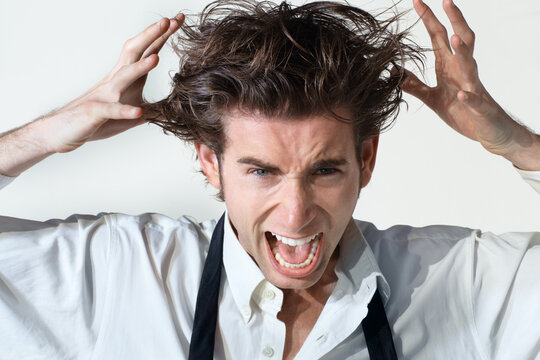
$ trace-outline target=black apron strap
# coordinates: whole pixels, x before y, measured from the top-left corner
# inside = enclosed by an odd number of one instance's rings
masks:
[[[213,360],[215,333],[216,328],[218,311],[218,302],[221,276],[221,272],[223,261],[224,215],[222,215],[213,232],[199,287],[196,303],[193,328],[189,352],[189,360]]]
[[[391,331],[380,295],[378,290],[376,290],[368,306],[368,313],[365,319],[362,321],[362,325],[370,357],[371,360],[397,360],[397,355],[395,350]]]
[[[193,328],[188,360],[213,360],[215,334],[218,311],[218,303],[221,275],[223,260],[224,214],[218,222],[213,232],[199,287],[196,303]],[[397,360],[397,356],[395,351],[390,328],[378,290],[376,290],[374,295],[368,306],[368,313],[362,324],[369,354],[371,360]]]

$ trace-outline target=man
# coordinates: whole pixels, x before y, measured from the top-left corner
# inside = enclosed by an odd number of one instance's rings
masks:
[[[1,138],[0,173],[12,178],[53,153],[73,151],[88,141],[108,137],[149,120],[194,143],[203,172],[225,201],[227,212],[220,222],[196,223],[186,218],[178,221],[154,214],[135,216],[108,214],[39,223],[3,217],[0,238],[3,334],[1,356],[23,358],[183,358],[206,352],[218,358],[299,358],[365,359],[380,356],[407,358],[534,358],[538,352],[538,331],[525,325],[538,319],[538,288],[533,281],[538,269],[538,234],[511,234],[496,236],[462,228],[434,227],[421,229],[398,227],[383,231],[350,218],[361,188],[368,184],[376,161],[378,134],[399,107],[401,88],[420,98],[456,131],[481,143],[489,151],[509,159],[537,190],[540,182],[540,138],[512,120],[489,95],[478,78],[472,52],[475,38],[457,7],[447,0],[443,5],[456,33],[450,40],[430,9],[419,0],[413,2],[433,41],[437,60],[438,86],[430,89],[409,72],[404,79],[401,64],[408,59],[419,59],[419,49],[368,14],[349,6],[320,3],[297,8],[241,3],[240,10],[224,9],[228,2],[209,7],[201,25],[185,29],[186,48],[171,96],[162,102],[140,106],[144,77],[157,63],[157,52],[183,21],[183,16],[162,20],[127,42],[118,64],[106,78],[87,93],[61,109]]]

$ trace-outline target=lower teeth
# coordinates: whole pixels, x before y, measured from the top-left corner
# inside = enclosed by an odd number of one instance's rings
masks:
[[[301,263],[296,264],[287,262],[283,259],[278,251],[277,247],[273,250],[275,257],[275,258],[280,264],[282,266],[289,268],[302,268],[308,266],[311,262],[314,256],[319,240],[317,240],[319,239],[315,240],[311,247],[311,250],[309,255],[307,259]]]

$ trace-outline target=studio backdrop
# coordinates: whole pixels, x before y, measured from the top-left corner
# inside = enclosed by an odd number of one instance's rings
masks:
[[[395,125],[381,136],[377,163],[371,183],[363,190],[354,213],[355,217],[374,222],[380,228],[402,223],[420,226],[435,224],[454,224],[498,232],[514,230],[539,230],[540,198],[517,174],[510,163],[487,152],[478,144],[454,132],[429,109],[411,96],[405,95],[408,106],[403,106]],[[191,15],[198,12],[205,6],[203,2],[191,0],[97,0],[93,1],[53,0],[46,1],[32,0],[10,1],[0,0],[0,133],[20,126],[63,105],[84,92],[108,73],[116,61],[124,41],[163,16],[173,17],[179,10]],[[156,212],[175,217],[188,214],[200,220],[217,217],[225,206],[214,198],[215,190],[206,185],[195,160],[193,149],[152,125],[144,125],[107,140],[90,143],[72,153],[54,155],[24,173],[0,193],[0,215],[42,220],[66,217],[74,213],[122,212],[132,214]],[[495,99],[514,117],[531,128],[540,131],[539,103],[540,61],[539,37],[540,2],[533,0],[486,0],[468,1],[462,0],[458,2],[477,38],[475,55],[483,82]],[[178,67],[176,55],[166,46],[160,54],[160,64],[148,79],[145,95],[148,100],[158,100],[168,95],[172,76]],[[390,0],[352,0],[351,4],[379,13],[394,5]],[[411,0],[403,0],[393,10],[411,10],[401,27],[411,26],[416,19]],[[430,47],[429,38],[420,22],[412,30],[418,44]],[[452,33],[442,9],[442,1],[426,1]],[[435,84],[433,56],[429,53],[425,78],[431,86]]]

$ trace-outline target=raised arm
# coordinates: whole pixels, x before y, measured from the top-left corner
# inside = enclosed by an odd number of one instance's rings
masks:
[[[422,0],[413,0],[414,7],[425,26],[431,39],[436,61],[435,66],[437,84],[434,88],[428,86],[408,71],[408,78],[402,85],[403,90],[417,97],[434,111],[451,127],[461,134],[481,143],[488,151],[506,158],[519,168],[525,170],[540,170],[540,137],[515,121],[505,112],[489,94],[480,80],[477,65],[473,56],[475,40],[475,36],[458,7],[450,0],[443,0],[443,8],[451,23],[454,33],[450,38],[445,27],[441,24],[432,11]]]
[[[141,106],[143,89],[148,72],[157,66],[159,60],[157,55],[171,34],[177,30],[184,20],[184,16],[180,14],[172,19],[164,18],[148,27],[143,32],[125,42],[118,62],[106,77],[84,94],[61,108],[22,127],[3,134],[0,138],[0,174],[13,177],[18,175],[40,161],[53,154],[73,151],[88,141],[104,139],[118,134],[144,122],[144,116]]]

